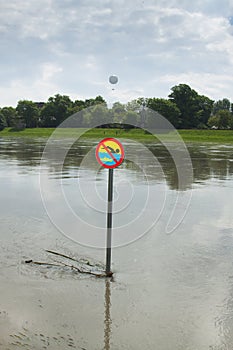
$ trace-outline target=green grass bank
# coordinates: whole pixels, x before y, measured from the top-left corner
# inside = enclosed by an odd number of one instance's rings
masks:
[[[226,143],[233,144],[233,130],[179,130],[178,132],[185,142],[203,142]],[[82,138],[102,138],[106,137],[127,138],[138,140],[147,141],[155,141],[154,135],[146,134],[144,130],[138,129],[133,129],[128,131],[120,129],[100,129],[92,129],[85,132],[86,129],[78,129],[79,131],[83,132]],[[0,137],[26,137],[30,138],[37,137],[43,137],[47,138],[51,136],[55,129],[53,128],[40,128],[26,129],[22,131],[12,131],[9,127],[0,132]],[[77,134],[77,129],[73,128],[69,128],[65,129],[56,129],[57,136],[66,137],[75,137]],[[174,136],[173,132],[168,134],[160,134],[161,137],[172,141],[174,140]]]

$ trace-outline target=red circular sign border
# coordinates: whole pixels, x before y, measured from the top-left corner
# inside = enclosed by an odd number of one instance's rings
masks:
[[[122,164],[122,163],[124,159],[124,154],[125,156],[123,145],[117,139],[113,138],[106,138],[102,140],[101,140],[98,145],[97,144],[95,155],[96,153],[96,158],[99,164],[105,168],[110,169],[116,168],[117,167]],[[119,161],[114,165],[112,165],[110,166],[103,163],[101,161],[98,154],[98,151],[102,143],[107,141],[111,141],[116,142],[119,146],[121,150],[121,157]]]

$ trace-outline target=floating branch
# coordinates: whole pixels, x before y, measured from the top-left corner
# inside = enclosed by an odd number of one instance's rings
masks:
[[[66,267],[70,267],[70,268],[75,270],[80,273],[83,273],[93,275],[97,277],[106,277],[106,274],[103,270],[103,272],[86,270],[81,269],[75,266],[71,265],[61,262],[62,265]]]
[[[40,262],[34,261],[30,259],[31,260],[26,260],[25,263],[30,264],[41,265],[52,266],[56,267],[60,267],[63,265],[59,264],[51,263],[44,262]]]
[[[49,250],[45,250],[46,252],[59,256],[66,258],[73,261],[78,262],[77,260],[71,257],[61,253]]]
[[[60,267],[68,267],[78,272],[79,273],[92,275],[96,277],[111,277],[110,274],[106,274],[106,272],[104,271],[93,271],[84,267],[85,266],[79,267],[62,262],[61,261],[52,263],[42,262],[34,261],[31,259],[28,260],[26,260],[25,263],[30,264],[45,266]],[[57,252],[49,250],[47,250],[45,251],[49,253],[58,256],[68,259],[80,264],[81,263],[77,260],[73,258],[62,253]],[[88,260],[88,266],[94,266],[96,265],[91,265]]]
[[[76,262],[80,264],[84,264],[89,266],[92,267],[96,267],[96,266],[104,268],[99,264],[95,264],[89,263],[91,262],[87,260],[82,258],[83,259],[78,260],[74,258],[59,252],[54,251],[50,250],[44,250],[48,253],[62,257],[63,257]]]

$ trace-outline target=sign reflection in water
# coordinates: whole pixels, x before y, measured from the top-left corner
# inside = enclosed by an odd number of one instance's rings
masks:
[[[110,350],[111,334],[112,330],[111,328],[112,324],[111,313],[111,283],[109,279],[106,279],[105,284],[105,311],[104,330],[104,350]]]

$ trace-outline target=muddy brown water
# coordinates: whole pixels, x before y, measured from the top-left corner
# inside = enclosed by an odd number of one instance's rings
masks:
[[[24,260],[52,261],[44,249],[52,249],[78,258],[82,257],[94,263],[104,264],[105,250],[85,246],[61,233],[48,216],[41,198],[39,178],[40,171],[47,171],[51,184],[60,179],[63,183],[64,191],[71,203],[72,210],[81,213],[83,220],[90,220],[93,228],[95,224],[104,228],[106,216],[87,205],[82,213],[82,199],[77,185],[81,178],[85,179],[84,184],[94,182],[99,194],[93,200],[93,203],[106,197],[106,170],[100,170],[97,179],[90,160],[81,168],[82,161],[97,142],[84,141],[73,148],[67,156],[62,173],[57,172],[56,164],[39,166],[45,143],[44,139],[0,139],[0,187],[1,191],[0,212],[0,263],[0,350],[24,349],[28,350],[53,349],[97,349],[112,350],[116,349],[213,350],[232,349],[233,339],[233,232],[232,205],[233,179],[233,146],[210,144],[189,144],[189,150],[192,161],[194,176],[192,182],[187,181],[180,191],[172,160],[162,146],[146,145],[159,161],[163,174],[150,171],[150,159],[144,158],[147,169],[147,180],[136,164],[129,162],[117,170],[115,180],[119,182],[114,197],[123,196],[122,204],[127,203],[125,210],[120,210],[115,223],[122,222],[129,232],[131,226],[126,224],[138,217],[148,189],[154,191],[154,207],[146,209],[156,212],[158,217],[154,226],[133,243],[114,248],[112,256],[114,280],[107,280],[78,274],[66,267],[34,266],[24,264]],[[179,191],[186,194],[192,193],[191,201],[183,220],[171,235],[165,232],[167,215],[172,209],[172,201]],[[160,216],[156,211],[158,202],[163,199],[162,194],[164,187],[169,200]],[[131,193],[128,201],[127,186],[132,186],[134,198]],[[59,201],[54,200],[54,207],[59,208]],[[139,226],[143,229],[143,219]]]

